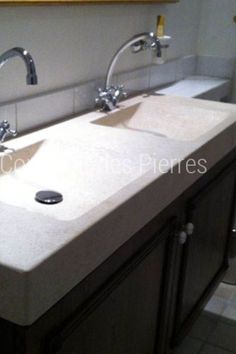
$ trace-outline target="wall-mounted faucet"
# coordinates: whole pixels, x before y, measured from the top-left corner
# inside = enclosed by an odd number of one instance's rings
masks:
[[[14,57],[18,56],[24,61],[26,68],[27,73],[26,77],[26,81],[27,85],[37,85],[38,82],[36,70],[33,58],[32,57],[28,51],[23,48],[17,47],[15,47],[5,52],[1,55],[0,56],[0,68],[3,67],[6,62],[10,59]],[[10,129],[10,125],[8,121],[4,120],[6,121],[1,122],[0,125],[0,142],[3,142],[8,135],[16,136],[17,132],[14,130]]]
[[[105,85],[104,89],[99,88],[99,95],[96,99],[96,103],[102,111],[110,111],[117,107],[117,103],[119,102],[122,97],[126,97],[126,94],[123,89],[123,86],[111,86],[110,82],[114,71],[114,68],[119,57],[127,48],[131,47],[133,53],[137,53],[144,50],[148,49],[155,50],[157,57],[161,57],[161,44],[157,36],[152,33],[146,32],[142,33],[136,35],[123,44],[118,50],[113,57],[108,68]]]

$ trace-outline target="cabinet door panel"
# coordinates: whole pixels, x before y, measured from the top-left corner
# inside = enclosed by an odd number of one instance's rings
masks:
[[[160,303],[164,288],[163,285],[164,274],[166,270],[166,260],[171,232],[172,223],[168,223],[168,225],[158,234],[135,256],[128,262],[124,266],[114,277],[81,312],[76,319],[62,329],[55,337],[51,339],[51,346],[48,347],[47,353],[72,354],[154,354],[158,329],[161,320]],[[58,347],[58,349],[49,349]]]
[[[181,331],[194,314],[204,303],[204,298],[209,296],[214,290],[217,281],[227,268],[227,247],[230,234],[230,229],[234,194],[235,178],[235,172],[233,167],[221,174],[188,203],[187,216],[187,221],[191,221],[195,227],[193,235],[189,237],[183,251],[183,259],[180,277],[179,298],[176,315],[176,332]]]

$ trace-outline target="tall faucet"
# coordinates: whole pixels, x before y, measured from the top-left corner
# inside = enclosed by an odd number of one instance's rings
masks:
[[[118,103],[122,97],[126,97],[126,94],[123,89],[123,86],[113,86],[110,84],[116,63],[119,57],[127,48],[131,47],[133,53],[137,53],[144,50],[149,49],[156,51],[157,57],[161,57],[161,44],[157,36],[152,32],[144,32],[134,36],[123,44],[118,50],[113,57],[109,65],[106,77],[105,85],[104,89],[99,88],[99,94],[96,99],[96,103],[102,111],[110,111],[116,108]]]
[[[23,48],[17,47],[16,47],[9,50],[8,50],[1,55],[0,56],[0,68],[2,68],[7,61],[12,58],[18,56],[24,61],[26,68],[27,73],[26,77],[26,81],[27,85],[37,85],[38,82],[36,70],[34,61],[32,57],[28,51]],[[4,120],[4,121],[0,123],[0,142],[3,142],[8,135],[16,136],[17,132],[14,130],[10,129],[10,125],[8,121]]]

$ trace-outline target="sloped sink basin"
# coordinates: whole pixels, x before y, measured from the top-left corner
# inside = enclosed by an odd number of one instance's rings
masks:
[[[40,141],[22,148],[0,153],[0,202],[18,208],[22,208],[28,212],[34,212],[59,220],[73,220],[83,215],[112,196],[130,183],[138,178],[150,168],[149,166],[140,168],[140,160],[138,155],[131,158],[128,153],[114,150],[109,147],[96,145],[86,144],[80,141],[80,136],[72,131],[69,137],[60,135]],[[38,191],[52,190],[63,194],[63,203],[48,206],[35,202],[35,196]],[[129,169],[127,169],[124,161],[129,161]]]
[[[171,105],[164,101],[156,102],[153,100],[148,100],[145,102],[141,102],[107,115],[92,122],[92,123],[116,128],[125,129],[132,131],[138,131],[152,134],[166,138],[184,141],[191,141],[197,139],[208,132],[221,123],[228,117],[228,113],[221,112],[192,106],[179,102]]]
[[[8,175],[14,173],[19,169],[28,164],[31,160],[37,153],[44,141],[40,141],[22,148],[18,150],[16,150],[6,149],[6,150],[5,154],[3,149],[0,154],[0,176],[3,175]]]

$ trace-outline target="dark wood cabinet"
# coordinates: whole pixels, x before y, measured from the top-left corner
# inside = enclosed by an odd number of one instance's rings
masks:
[[[187,202],[186,209],[186,223],[191,222],[194,226],[193,234],[189,235],[183,249],[179,279],[175,325],[175,340],[177,343],[185,335],[186,331],[192,324],[197,314],[202,308],[209,296],[214,290],[219,283],[228,266],[228,243],[232,222],[232,214],[234,199],[235,173],[235,168],[229,167],[224,170]]]
[[[169,243],[172,238],[174,229],[174,223],[170,220],[162,230],[152,237],[150,241],[127,262],[122,267],[100,292],[99,292],[77,316],[60,328],[56,334],[50,339],[45,349],[45,353],[56,354],[78,354],[82,353],[91,354],[122,354],[126,353],[133,354],[153,354],[155,351],[158,328],[162,328],[161,324],[162,314],[160,306],[167,291],[165,285],[168,274],[167,267],[168,254],[170,249]]]
[[[228,248],[233,211],[235,192],[236,158],[236,150],[234,150],[194,184],[127,242],[37,321],[29,327],[21,327],[0,319],[1,354],[135,354],[167,354],[182,340],[221,280],[228,266]],[[194,225],[194,234],[189,234],[186,240],[180,239],[180,232],[184,230],[189,222]]]

